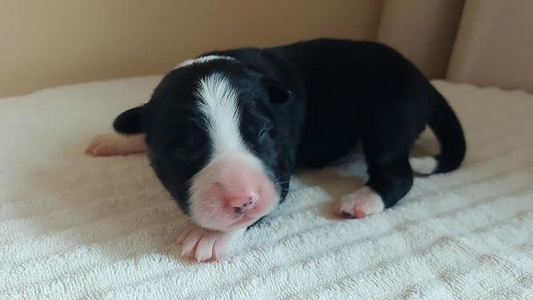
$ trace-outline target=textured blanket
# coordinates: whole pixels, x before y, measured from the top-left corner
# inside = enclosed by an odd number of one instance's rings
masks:
[[[160,77],[146,77],[48,89],[30,95],[0,100],[0,299],[336,299],[533,299],[533,96],[520,92],[434,82],[456,110],[464,125],[469,148],[464,166],[453,173],[416,178],[413,189],[398,205],[378,215],[358,220],[338,220],[330,212],[332,205],[342,194],[352,191],[364,182],[365,167],[360,155],[354,155],[355,162],[301,175],[294,179],[290,196],[264,223],[249,230],[226,259],[213,263],[194,263],[181,260],[175,241],[180,231],[188,222],[151,172],[145,156],[94,158],[83,155],[86,144],[95,135],[110,132],[112,119],[123,110],[146,101]],[[431,134],[423,134],[413,154],[435,153],[438,146]]]

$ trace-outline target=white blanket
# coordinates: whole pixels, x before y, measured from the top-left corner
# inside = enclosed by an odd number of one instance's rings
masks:
[[[472,86],[435,82],[457,111],[464,125],[469,148],[465,165],[456,172],[416,179],[412,190],[398,205],[378,215],[359,220],[341,220],[333,218],[329,210],[336,199],[362,184],[364,178],[352,176],[365,170],[360,158],[352,165],[302,175],[294,183],[289,197],[266,222],[249,230],[228,257],[217,263],[191,263],[180,259],[174,241],[187,221],[153,175],[144,156],[93,158],[82,154],[87,143],[94,135],[110,132],[112,119],[123,110],[147,101],[160,77],[145,77],[55,88],[20,97],[0,100],[0,299],[273,299],[533,299],[533,96],[519,91],[507,92],[492,88],[479,89]],[[430,135],[423,135],[417,148],[435,152],[436,144]]]

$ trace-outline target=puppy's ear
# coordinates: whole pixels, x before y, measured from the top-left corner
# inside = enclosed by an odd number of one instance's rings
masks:
[[[141,124],[141,116],[143,112],[144,108],[143,106],[139,106],[125,111],[118,116],[113,122],[113,126],[116,131],[121,134],[128,135],[139,134],[143,132]]]
[[[268,92],[270,97],[270,100],[274,103],[278,104],[282,104],[288,102],[292,96],[292,92],[288,89],[278,82],[270,79],[267,79],[263,78],[262,81]]]

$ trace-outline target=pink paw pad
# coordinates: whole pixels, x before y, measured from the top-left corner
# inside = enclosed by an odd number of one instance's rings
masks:
[[[384,204],[380,196],[368,187],[364,186],[352,193],[344,196],[341,199],[337,204],[335,208],[335,213],[339,216],[346,218],[362,218],[372,214],[376,214],[382,212],[384,209]]]
[[[243,233],[245,229],[240,229],[233,231],[225,232],[212,230],[200,227],[194,224],[190,224],[183,232],[177,240],[177,244],[181,246],[181,256],[200,262],[209,261],[215,261],[220,259],[227,251],[230,244],[239,236]]]

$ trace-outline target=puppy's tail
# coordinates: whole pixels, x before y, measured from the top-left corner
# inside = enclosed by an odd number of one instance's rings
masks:
[[[411,164],[412,168],[415,172],[428,175],[438,173],[444,173],[452,171],[458,168],[461,164],[465,156],[466,148],[466,143],[462,127],[456,115],[444,97],[433,87],[430,87],[434,90],[435,100],[435,109],[429,121],[429,125],[439,141],[440,145],[440,153],[434,157],[411,158]]]

